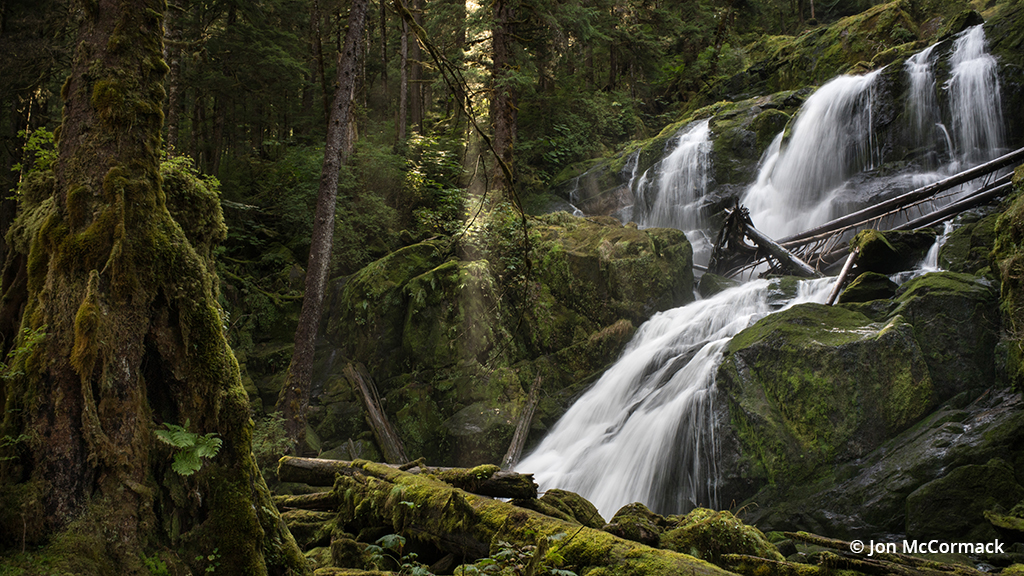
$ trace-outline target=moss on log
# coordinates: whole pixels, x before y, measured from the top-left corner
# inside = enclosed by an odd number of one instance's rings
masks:
[[[411,474],[382,464],[354,461],[351,466],[362,470],[361,474],[338,476],[334,490],[341,502],[338,523],[350,525],[387,525],[396,532],[434,543],[438,548],[456,554],[481,554],[481,550],[495,550],[500,541],[518,545],[533,545],[554,536],[557,553],[580,573],[597,574],[673,575],[680,574],[715,576],[729,574],[714,565],[681,553],[653,548],[617,537],[609,533],[551,517],[504,502],[466,492],[428,476]]]

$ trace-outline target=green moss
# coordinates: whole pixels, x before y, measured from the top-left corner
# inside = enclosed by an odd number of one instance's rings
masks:
[[[719,564],[723,554],[740,554],[779,561],[784,560],[777,550],[757,528],[746,525],[730,512],[697,508],[689,513],[661,536],[660,543],[661,547],[689,554],[695,557]]]

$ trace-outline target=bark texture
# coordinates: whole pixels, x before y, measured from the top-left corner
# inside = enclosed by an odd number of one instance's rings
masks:
[[[173,548],[183,553],[168,560],[200,573],[215,548],[220,574],[300,574],[307,569],[290,534],[284,529],[251,455],[251,422],[237,364],[225,340],[208,245],[197,250],[169,212],[161,182],[159,158],[167,66],[162,57],[163,0],[95,0],[81,2],[83,18],[72,70],[62,92],[65,105],[51,196],[23,205],[22,224],[27,230],[26,301],[20,326],[43,337],[30,347],[24,331],[11,379],[6,380],[3,437],[28,438],[0,459],[0,509],[3,523],[20,516],[16,531],[2,525],[0,534],[19,534],[30,542],[50,541],[66,572],[78,574],[145,573],[139,557],[148,550]],[[152,431],[166,423],[187,425],[190,432],[217,434],[223,443],[219,453],[189,477],[171,470],[172,449],[156,441]],[[208,243],[222,240],[226,232],[215,196],[203,208],[202,236]]]

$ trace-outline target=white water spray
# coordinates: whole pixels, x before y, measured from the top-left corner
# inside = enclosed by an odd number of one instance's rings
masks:
[[[1001,99],[995,58],[986,52],[986,45],[983,27],[979,25],[967,30],[956,39],[950,61],[951,76],[945,86],[949,93],[954,140],[960,161],[966,166],[977,164],[995,157],[1002,146],[1002,128]]]
[[[533,473],[541,489],[560,488],[579,493],[595,504],[606,520],[624,505],[638,500],[659,513],[682,513],[697,505],[719,507],[713,415],[714,378],[724,350],[731,337],[774,309],[769,299],[778,295],[777,283],[760,279],[686,306],[659,313],[641,326],[621,357],[568,411],[535,450],[516,467]],[[809,301],[823,302],[827,298],[833,278],[801,282],[798,294],[786,306]]]
[[[839,202],[842,185],[853,174],[872,167],[877,160],[872,134],[872,87],[880,71],[861,76],[840,76],[821,87],[803,104],[788,141],[781,145],[776,157],[766,159],[761,168],[757,183],[750,188],[742,202],[750,211],[755,226],[773,237],[782,237],[822,223],[839,214],[844,208]]]
[[[669,154],[645,172],[636,182],[634,193],[637,199],[631,215],[641,228],[660,227],[671,227],[685,231],[693,246],[696,261],[705,265],[709,248],[704,230],[708,225],[702,209],[702,201],[708,186],[711,169],[711,152],[712,146],[708,119],[687,125],[674,139],[675,145]]]

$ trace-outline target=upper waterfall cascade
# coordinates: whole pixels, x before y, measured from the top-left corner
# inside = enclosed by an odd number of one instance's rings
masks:
[[[734,335],[779,307],[771,281],[757,280],[686,306],[659,313],[642,325],[619,359],[567,412],[516,469],[533,472],[542,489],[559,488],[575,491],[592,501],[607,518],[624,505],[638,500],[659,513],[680,513],[698,505],[719,506],[715,427],[724,425],[713,421],[714,378],[724,349]],[[781,132],[762,156],[757,177],[741,199],[757,228],[777,238],[802,231],[859,208],[846,200],[850,179],[873,170],[885,161],[875,135],[877,87],[881,70],[861,76],[841,76],[822,86],[801,107],[786,139]],[[909,59],[904,67],[910,88],[906,131],[949,163],[913,177],[933,181],[958,169],[995,157],[1002,148],[1000,97],[994,59],[985,52],[984,30],[979,26],[963,32],[944,52],[934,45]],[[673,226],[688,232],[688,237],[709,236],[700,203],[708,188],[714,126],[706,120],[687,125],[666,148],[664,159],[631,182],[636,198],[632,218],[642,226]],[[832,279],[802,281],[800,294],[783,305],[826,300]],[[938,86],[934,66],[945,57],[950,71],[949,80]],[[942,150],[935,149],[936,134],[950,135],[938,139]],[[952,125],[949,131],[941,119],[948,118]]]

